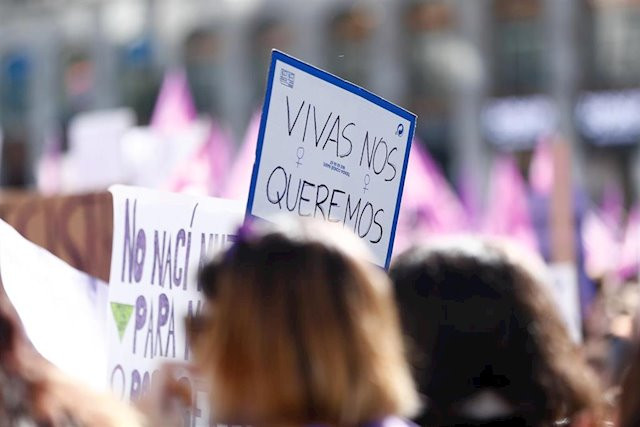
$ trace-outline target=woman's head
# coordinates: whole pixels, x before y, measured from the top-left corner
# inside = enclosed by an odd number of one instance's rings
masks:
[[[338,228],[322,224],[295,221],[274,225],[241,229],[239,240],[228,250],[203,269],[200,281],[208,300],[206,313],[198,328],[200,333],[192,339],[196,361],[212,380],[212,411],[221,421],[284,424],[319,422],[343,425],[352,425],[392,414],[408,414],[416,407],[416,396],[404,356],[398,321],[391,287],[383,272],[366,261],[367,254],[357,239]]]
[[[410,339],[409,348],[414,357],[415,374],[420,390],[429,398],[429,413],[434,424],[458,417],[478,418],[471,409],[475,397],[489,393],[493,398],[496,417],[517,416],[526,420],[529,425],[549,423],[597,407],[597,389],[592,376],[573,344],[543,284],[543,264],[532,254],[523,256],[523,252],[505,244],[467,237],[445,239],[428,246],[416,247],[398,257],[391,270],[405,330]]]

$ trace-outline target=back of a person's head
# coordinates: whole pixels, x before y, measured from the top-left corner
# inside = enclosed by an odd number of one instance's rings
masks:
[[[417,404],[417,396],[404,355],[399,321],[390,283],[382,271],[365,260],[368,255],[359,240],[339,227],[293,220],[287,220],[278,224],[249,224],[240,229],[238,242],[202,270],[200,280],[208,300],[207,309],[192,340],[196,362],[212,381],[212,410],[218,421],[267,425],[295,425],[317,423],[336,425],[356,425],[394,415],[411,415]]]
[[[398,257],[392,266],[390,274],[394,283],[418,385],[428,402],[423,421],[433,425],[447,425],[462,422],[476,422],[506,420],[523,425],[547,425],[563,419],[570,419],[584,411],[597,413],[598,399],[596,382],[571,340],[542,281],[544,265],[531,254],[522,256],[523,252],[505,244],[469,237],[452,237],[424,246],[413,248]]]
[[[640,342],[636,335],[636,340],[629,365],[625,371],[622,383],[622,391],[619,399],[618,412],[618,427],[634,427],[640,425]]]

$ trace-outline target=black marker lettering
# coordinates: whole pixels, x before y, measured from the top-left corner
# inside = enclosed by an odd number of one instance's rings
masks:
[[[330,222],[340,222],[340,220],[338,219],[332,219],[331,216],[331,210],[333,206],[339,206],[339,204],[338,203],[334,203],[334,196],[338,193],[345,194],[345,192],[337,189],[333,189],[331,196],[328,213],[327,216],[327,220]]]
[[[293,124],[291,124],[290,117],[290,116],[289,98],[287,94],[286,99],[287,110],[288,128],[288,133],[290,137],[295,126],[297,122],[301,112],[305,104],[305,101],[302,101],[302,104],[301,104]]]

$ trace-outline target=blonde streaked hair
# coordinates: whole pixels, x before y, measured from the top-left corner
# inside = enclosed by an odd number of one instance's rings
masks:
[[[366,261],[367,253],[360,241],[340,227],[291,219],[279,225],[244,226],[240,231],[238,242],[203,269],[199,279],[209,303],[197,326],[192,325],[192,342],[196,363],[211,379],[211,404],[216,420],[222,422],[293,425],[317,422],[334,425],[354,425],[393,415],[412,415],[418,407],[418,400],[405,357],[398,318],[391,286],[383,271]]]

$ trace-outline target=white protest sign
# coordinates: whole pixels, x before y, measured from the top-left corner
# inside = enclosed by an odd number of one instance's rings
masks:
[[[416,119],[414,115],[357,86],[277,51],[273,51],[247,208],[247,215],[268,219],[279,213],[290,212],[300,216],[322,218],[327,221],[343,223],[369,245],[373,254],[373,262],[386,268],[390,262],[408,158]]]
[[[207,133],[210,128],[210,123],[205,120],[197,120],[187,126],[169,134],[164,134],[150,127],[135,127],[130,129],[123,135],[119,149],[121,151],[124,173],[124,182],[133,185],[159,189],[177,169],[181,165],[196,153],[207,141]]]
[[[121,151],[121,139],[127,130],[135,124],[135,115],[133,111],[127,108],[87,112],[79,115],[72,120],[69,130],[69,151],[64,163],[63,184],[66,191],[82,191],[103,189],[114,183],[122,182],[124,175],[124,169]]]
[[[66,374],[98,390],[106,390],[107,382],[104,374],[107,366],[107,346],[105,326],[107,299],[107,287],[105,283],[73,268],[49,252],[27,240],[8,224],[0,219],[0,275],[6,292],[21,320],[27,335],[38,352]]]
[[[148,390],[155,370],[165,361],[188,361],[191,356],[187,342],[184,319],[201,311],[204,297],[197,288],[196,278],[199,267],[217,252],[227,247],[235,238],[234,234],[244,217],[243,206],[238,202],[222,199],[187,196],[133,187],[113,186],[110,190],[113,196],[114,215],[113,222],[113,246],[109,293],[109,309],[107,328],[109,347],[109,381],[114,392],[126,399],[136,400]],[[199,381],[186,377],[180,380],[186,381],[195,397],[187,425],[208,425],[207,397]]]

